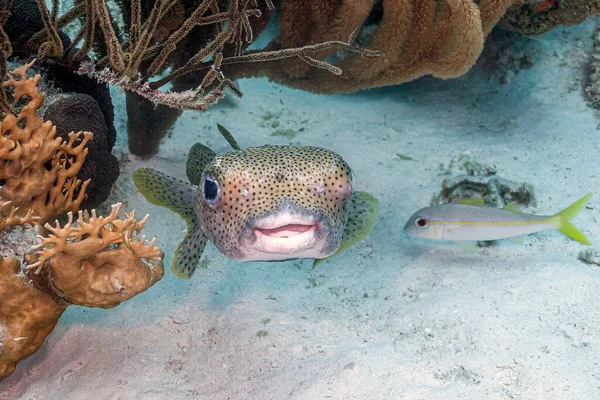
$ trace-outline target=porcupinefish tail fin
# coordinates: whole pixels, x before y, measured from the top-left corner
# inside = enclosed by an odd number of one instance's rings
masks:
[[[314,269],[319,263],[337,255],[363,239],[374,229],[378,218],[379,206],[378,200],[368,193],[364,192],[354,191],[349,201],[348,219],[345,228],[340,246],[335,253],[325,258],[315,260],[313,264]]]
[[[194,185],[199,185],[205,168],[213,160],[216,155],[215,152],[206,146],[200,143],[195,143],[190,149],[188,153],[188,158],[186,164],[186,174],[190,182]]]
[[[182,279],[190,279],[197,267],[199,261],[208,239],[204,234],[199,223],[195,222],[192,226],[192,229],[189,230],[184,239],[179,245],[175,252],[171,266],[172,273]]]
[[[195,187],[187,183],[150,168],[142,168],[134,171],[133,178],[135,185],[142,195],[152,204],[170,209],[180,215],[187,222],[189,232],[196,219],[196,215],[194,209],[196,191]]]
[[[591,241],[573,224],[569,221],[576,217],[592,196],[592,193],[589,193],[559,213],[555,214],[557,221],[557,229],[570,238],[586,245],[592,245]]]

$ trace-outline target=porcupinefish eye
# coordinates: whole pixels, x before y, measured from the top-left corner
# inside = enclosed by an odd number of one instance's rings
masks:
[[[421,217],[417,217],[415,221],[415,225],[418,227],[423,229],[428,227],[429,223],[429,221],[425,218]]]
[[[209,175],[206,175],[203,182],[202,191],[202,195],[205,201],[210,205],[214,204],[218,198],[219,190],[219,185],[217,181]]]

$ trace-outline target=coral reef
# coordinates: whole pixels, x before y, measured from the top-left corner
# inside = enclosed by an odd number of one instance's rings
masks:
[[[29,98],[28,103],[22,107],[17,116],[9,112],[2,123],[0,131],[0,156],[4,161],[0,166],[0,178],[2,182],[0,189],[0,199],[5,200],[9,199],[13,205],[23,212],[33,211],[36,216],[40,217],[40,223],[44,223],[67,211],[77,211],[82,203],[89,180],[84,182],[76,178],[88,152],[85,147],[88,141],[92,139],[93,134],[89,132],[69,133],[67,142],[56,136],[56,129],[51,122],[43,122],[35,113],[43,105],[44,95],[38,91],[37,84],[41,77],[37,75],[32,78],[27,78],[26,72],[33,62],[16,69],[2,85],[4,88],[11,87],[15,105],[20,105]]]
[[[111,308],[145,290],[163,276],[162,253],[155,245],[155,238],[146,244],[144,235],[138,239],[137,235],[147,220],[148,215],[139,222],[135,220],[135,211],[129,214],[122,220],[117,219],[121,204],[112,205],[112,213],[106,217],[98,217],[95,212],[79,211],[76,227],[73,223],[73,214],[69,213],[68,221],[62,228],[57,220],[53,226],[47,223],[45,227],[50,233],[45,237],[40,237],[41,243],[33,247],[36,260],[28,265],[27,269],[35,269],[38,274],[44,269],[50,274],[54,292],[69,303],[93,307]],[[28,262],[33,260],[30,256]]]
[[[55,87],[59,88],[66,93],[70,92],[87,94],[91,96],[98,102],[109,131],[108,141],[111,151],[116,138],[116,131],[114,127],[114,113],[108,86],[100,83],[88,77],[76,74],[74,70],[77,66],[66,66],[51,59],[47,58],[38,60],[36,64],[43,76],[52,81]],[[32,55],[36,55],[40,44],[35,41],[29,41],[34,35],[44,29],[44,23],[36,0],[21,0],[10,5],[9,12],[4,28],[8,38],[12,38],[13,44],[11,51],[7,56],[14,55],[27,58]],[[69,37],[65,33],[58,31],[63,41],[63,47],[67,49],[71,42]],[[0,6],[4,7],[8,4],[4,0],[0,0]]]
[[[600,13],[600,3],[596,0],[524,0],[515,2],[507,9],[506,13],[499,23],[499,27],[509,30],[516,31],[527,36],[538,36],[547,32],[559,25],[570,26],[575,25],[584,21],[588,16]]]
[[[463,154],[450,161],[449,166],[442,171],[442,175],[450,175],[442,181],[442,190],[432,198],[431,205],[436,205],[474,198],[483,198],[487,206],[501,208],[509,203],[516,202],[524,208],[537,205],[532,184],[514,182],[498,176],[495,168],[473,161],[468,154]]]
[[[54,226],[47,224],[48,235],[40,237],[41,242],[24,257],[29,264],[26,268],[22,267],[16,258],[0,258],[0,330],[2,334],[2,343],[0,347],[0,380],[13,372],[18,361],[29,356],[39,349],[47,336],[54,328],[65,309],[72,304],[90,307],[112,308],[144,291],[161,279],[164,273],[162,251],[154,245],[155,239],[146,244],[144,235],[138,239],[138,235],[148,217],[136,222],[133,212],[122,219],[117,219],[121,204],[115,204],[109,217],[97,217],[95,211],[90,214],[80,211],[76,226],[72,220],[72,213],[69,213],[69,220],[63,227],[56,221]]]
[[[0,331],[2,331],[2,340],[0,344],[0,380],[12,374],[18,362],[36,352],[41,346],[47,336],[51,333],[68,304],[56,300],[49,294],[26,282],[19,261],[13,258],[0,258]]]
[[[129,150],[134,154],[141,156],[149,156],[155,153],[159,147],[161,140],[173,126],[181,114],[181,110],[163,105],[157,105],[135,93],[131,92],[126,92],[127,121],[128,143]]]
[[[113,205],[110,216],[98,217],[94,209],[90,212],[79,210],[89,187],[97,189],[106,184],[106,176],[115,175],[115,166],[106,163],[108,145],[107,130],[97,105],[89,96],[81,95],[64,99],[48,112],[51,117],[61,121],[63,139],[51,121],[43,122],[36,113],[44,103],[44,96],[36,87],[42,76],[26,77],[32,62],[15,70],[3,84],[14,101],[14,110],[18,114],[8,113],[1,124],[0,155],[4,161],[0,166],[0,379],[12,374],[18,361],[38,350],[66,308],[72,304],[90,307],[112,308],[149,288],[163,277],[163,253],[155,244],[155,238],[147,243],[145,236],[137,237],[149,216],[137,222],[133,212],[118,220],[121,203]],[[45,224],[38,243],[27,249],[26,232],[33,232]],[[94,126],[99,133],[95,142],[90,132],[66,133],[80,126]],[[69,220],[62,226],[57,220],[52,226],[46,222],[67,211]],[[87,176],[85,182],[77,178],[80,173]],[[73,213],[78,211],[77,222],[73,223]],[[89,150],[92,158],[85,160]],[[95,180],[96,186],[90,185],[91,179]],[[27,266],[21,265],[22,258]]]
[[[204,111],[224,97],[226,89],[239,97],[243,94],[232,81],[241,77],[264,76],[282,84],[319,93],[340,93],[406,82],[425,75],[446,78],[459,77],[469,70],[481,53],[487,35],[504,15],[500,26],[529,35],[545,32],[555,25],[578,23],[599,8],[595,1],[572,1],[538,0],[515,3],[511,0],[446,0],[435,2],[420,0],[372,0],[361,2],[290,0],[233,0],[229,2],[218,0],[118,0],[111,10],[103,0],[76,0],[74,6],[59,17],[60,0],[53,1],[51,9],[42,1],[27,0],[22,2],[4,1],[0,15],[2,59],[14,54],[35,55],[100,82],[117,86],[126,91],[130,151],[136,155],[149,156],[155,153],[162,139],[184,109]],[[263,50],[246,50],[274,15],[277,19],[279,33]],[[101,104],[108,128],[112,130],[112,112]],[[9,113],[10,108],[0,93],[0,108]],[[4,62],[0,59],[0,76],[4,71]],[[159,90],[169,84],[173,88],[169,91]],[[75,21],[82,22],[80,27],[72,29]]]
[[[19,208],[12,206],[11,201],[2,201],[0,204],[0,231],[4,231],[6,229],[11,229],[17,226],[28,228],[32,226],[39,221],[39,217],[34,214],[33,210],[28,210],[23,216],[19,216],[17,212]]]
[[[289,86],[320,93],[352,92],[363,89],[406,82],[427,74],[442,78],[457,77],[467,72],[477,59],[483,47],[485,37],[495,25],[512,0],[488,1],[468,1],[446,0],[435,2],[420,0],[405,1],[389,0],[354,2],[281,0],[279,16],[279,35],[267,46],[266,50],[277,50],[287,47],[298,47],[317,42],[343,39],[356,29],[361,29],[358,42],[367,44],[367,49],[382,50],[385,55],[375,63],[357,55],[341,56],[335,64],[345,72],[341,75],[331,76],[323,70],[308,70],[306,66],[293,60],[281,60],[263,65],[253,64],[227,69],[224,62],[224,71],[231,77],[266,76],[275,81]],[[333,55],[330,50],[319,54],[319,60]]]
[[[68,141],[68,133],[86,130],[94,131],[94,136],[86,145],[88,153],[76,177],[82,181],[90,181],[86,191],[87,197],[79,207],[83,209],[91,209],[97,207],[108,198],[113,184],[119,176],[119,167],[117,158],[111,154],[111,147],[109,143],[109,131],[102,113],[98,104],[91,96],[84,94],[74,94],[55,101],[47,107],[43,117],[45,121],[51,120],[56,127],[56,136]]]
[[[35,229],[13,229],[16,227],[25,228],[29,228],[37,225],[40,218],[34,215],[33,210],[29,210],[22,216],[18,215],[18,209],[12,206],[10,201],[0,201],[0,257],[9,258],[22,258],[25,253],[37,242]]]
[[[0,256],[0,379],[4,378],[13,372],[18,361],[34,353],[41,345],[46,337],[54,328],[66,305],[54,301],[51,295],[37,289],[33,286],[24,283],[24,278],[19,261],[15,258],[10,257],[6,258]],[[9,229],[29,228],[38,220],[30,209],[22,218],[17,215],[17,209],[11,206],[10,202],[1,202],[0,207],[0,227],[2,231]]]
[[[53,1],[51,11],[43,1],[37,1],[38,13],[33,12],[28,0],[28,7],[14,8],[11,0],[4,2],[0,20],[0,24],[6,23],[6,16],[19,12],[21,18],[28,15],[37,20],[38,31],[27,38],[10,29],[11,34],[0,36],[5,51],[0,55],[5,59],[15,51],[50,59],[104,83],[110,83],[137,95],[127,95],[127,108],[131,119],[143,114],[150,123],[139,128],[136,124],[129,124],[130,149],[134,154],[148,156],[155,152],[162,137],[178,117],[182,109],[205,110],[224,96],[225,88],[241,97],[241,91],[223,73],[221,66],[227,64],[243,65],[290,58],[297,59],[313,68],[326,70],[328,74],[341,74],[341,68],[311,57],[327,49],[343,49],[366,56],[379,56],[380,52],[358,48],[350,31],[345,38],[300,47],[261,52],[242,52],[254,39],[253,28],[250,21],[263,15],[270,16],[275,8],[272,1],[233,0],[229,2],[217,0],[190,1],[182,0],[122,0],[117,2],[126,32],[121,32],[104,0],[79,0],[73,8],[59,17],[60,0]],[[82,27],[74,32],[69,43],[62,41],[61,30],[80,18],[84,19]],[[10,107],[0,98],[0,106],[4,112],[10,112]],[[170,83],[175,91],[164,92],[158,89]],[[92,49],[99,58],[93,61],[86,58]],[[268,19],[258,20],[257,27],[262,30]],[[4,63],[0,58],[0,76],[4,72],[1,68]],[[43,30],[39,24],[40,18],[43,24]]]
[[[44,28],[40,13],[35,0],[23,0],[19,1],[13,1],[9,8],[10,14],[3,25],[6,34],[16,42],[25,42],[37,32]],[[6,7],[7,0],[0,0],[0,6]]]
[[[65,66],[50,59],[39,59],[34,66],[38,68],[39,73],[43,76],[45,81],[51,82],[53,86],[68,95],[77,93],[91,96],[96,102],[102,113],[107,129],[107,140],[109,151],[112,151],[116,141],[116,130],[114,124],[114,109],[108,85],[99,82],[89,77],[77,74],[73,69]],[[94,129],[84,129],[80,129],[94,132]]]
[[[10,13],[4,25],[4,29],[7,35],[17,43],[17,48],[25,48],[36,53],[40,44],[30,40],[35,34],[44,28],[44,23],[36,0],[20,0],[16,1],[12,0],[10,7]],[[58,35],[63,47],[66,48],[71,42],[69,37],[59,30]],[[0,6],[5,7],[7,3],[6,0],[0,0]]]

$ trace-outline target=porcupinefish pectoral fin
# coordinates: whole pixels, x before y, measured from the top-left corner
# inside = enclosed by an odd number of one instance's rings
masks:
[[[188,232],[184,239],[175,252],[171,266],[173,273],[179,277],[189,279],[194,272],[208,239],[203,232],[193,207],[195,203],[196,187],[187,183],[150,168],[141,168],[133,172],[134,182],[139,191],[150,203],[170,209],[180,215],[187,222]]]
[[[201,180],[202,175],[205,168],[214,158],[216,156],[215,152],[206,146],[200,143],[195,143],[190,149],[188,153],[188,158],[186,164],[186,174],[190,182],[194,185],[199,185]]]
[[[199,223],[196,222],[188,232],[183,240],[176,249],[171,266],[172,273],[182,279],[190,279],[197,267],[199,261],[208,239],[204,234]]]
[[[196,217],[194,209],[196,191],[196,187],[151,168],[141,168],[133,171],[133,176],[134,184],[143,196],[152,204],[170,209],[180,215],[188,223],[188,230]]]
[[[379,201],[367,192],[354,191],[349,200],[348,220],[344,231],[342,241],[337,251],[333,254],[322,259],[316,259],[313,264],[313,268],[323,261],[335,256],[344,251],[367,236],[374,228],[378,219],[379,205]]]

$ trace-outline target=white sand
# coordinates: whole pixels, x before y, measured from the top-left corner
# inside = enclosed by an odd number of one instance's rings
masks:
[[[110,311],[71,307],[39,352],[20,364],[14,375],[0,383],[0,399],[460,399],[600,399],[600,268],[587,265],[576,259],[583,246],[553,231],[530,236],[524,247],[503,241],[479,253],[466,252],[454,245],[409,239],[401,231],[406,219],[417,209],[426,205],[442,184],[438,165],[467,150],[476,161],[495,165],[501,177],[535,184],[539,213],[554,213],[600,185],[600,136],[595,112],[587,106],[581,89],[595,21],[577,27],[556,30],[539,41],[518,40],[516,46],[531,55],[535,66],[517,73],[507,85],[497,83],[504,66],[482,63],[462,79],[450,81],[427,79],[399,87],[350,96],[316,96],[274,85],[262,79],[241,82],[246,95],[235,108],[220,106],[204,114],[186,112],[156,158],[126,163],[119,181],[119,199],[125,201],[125,208],[152,215],[144,233],[157,236],[169,262],[186,224],[167,210],[150,205],[133,189],[130,176],[135,167],[150,166],[183,178],[187,149],[198,140],[221,152],[229,149],[214,127],[217,122],[226,125],[244,147],[272,143],[288,143],[287,138],[270,136],[275,129],[261,126],[268,112],[279,113],[280,129],[303,129],[292,142],[329,148],[341,154],[357,172],[356,188],[376,195],[381,200],[381,218],[374,232],[359,245],[313,271],[309,260],[278,263],[236,263],[225,258],[210,245],[205,253],[210,265],[186,282],[169,273],[153,289]],[[600,192],[575,223],[599,244]],[[122,98],[117,103],[120,150],[126,149]],[[397,153],[413,157],[413,161],[398,160]]]

